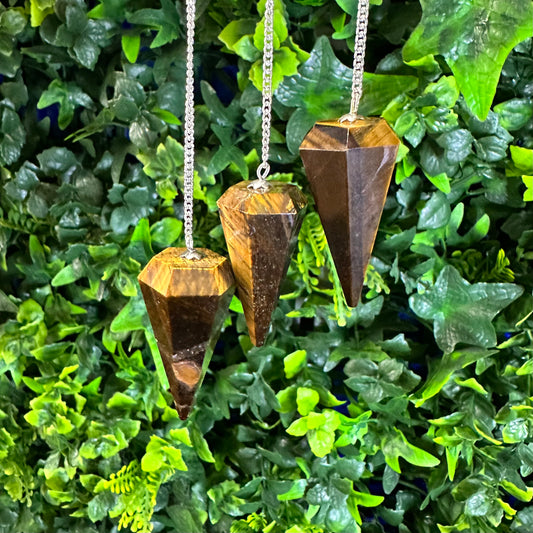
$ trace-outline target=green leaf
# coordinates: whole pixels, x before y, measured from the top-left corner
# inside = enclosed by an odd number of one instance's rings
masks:
[[[502,433],[503,441],[506,443],[516,443],[525,441],[528,437],[528,422],[523,418],[518,418],[513,420],[504,426]]]
[[[173,245],[180,236],[183,229],[183,222],[175,218],[165,217],[154,224],[150,229],[151,237],[151,241],[163,247],[167,247]]]
[[[488,395],[488,393],[486,389],[474,378],[470,378],[463,380],[456,378],[455,381],[459,386],[461,386],[469,388],[483,395]]]
[[[146,8],[135,11],[128,17],[128,21],[133,24],[137,24],[147,26],[157,31],[157,34],[150,46],[152,48],[160,47],[175,40],[178,36],[180,32],[180,22],[178,13],[176,8],[176,4],[170,0],[161,0],[161,9],[154,9]]]
[[[130,63],[136,63],[140,49],[141,39],[139,34],[124,34],[121,39],[122,49],[126,57]]]
[[[88,516],[91,521],[96,522],[100,521],[104,519],[115,504],[115,499],[112,493],[106,491],[98,494],[91,499],[88,504],[87,509]]]
[[[291,424],[286,430],[288,434],[295,436],[301,436],[305,435],[308,430],[307,418],[303,417],[291,423]]]
[[[17,313],[18,309],[17,307],[1,289],[0,292],[0,312],[13,313]]]
[[[510,146],[511,158],[513,162],[517,169],[526,174],[533,174],[533,149],[529,149],[524,147],[516,146]]]
[[[215,460],[207,442],[204,437],[200,431],[195,425],[190,428],[190,434],[192,443],[195,450],[198,455],[204,462],[215,463]]]
[[[453,107],[459,97],[459,90],[455,78],[451,76],[443,76],[435,83],[430,83],[424,91],[424,94],[433,94],[435,97],[439,105],[449,108]]]
[[[225,26],[218,36],[218,39],[224,43],[228,49],[235,53],[247,61],[254,61],[259,58],[260,52],[254,45],[252,36],[255,30],[256,24],[256,19],[241,19],[234,20]]]
[[[533,487],[528,487],[524,490],[516,486],[512,481],[506,480],[502,480],[500,483],[503,488],[510,494],[519,500],[524,502],[528,502],[532,501],[533,497]]]
[[[41,95],[37,105],[37,109],[43,109],[58,102],[59,108],[58,124],[61,129],[65,129],[71,122],[74,116],[74,112],[77,107],[84,107],[90,109],[94,109],[94,104],[90,96],[83,92],[75,82],[65,83],[60,80],[53,80],[45,91]]]
[[[66,266],[57,273],[54,277],[51,282],[52,286],[56,287],[70,284],[78,280],[82,276],[82,272],[78,269],[75,269],[73,265],[71,264]]]
[[[431,183],[438,189],[445,194],[449,194],[451,191],[450,181],[448,177],[444,172],[436,176],[430,176],[426,174],[426,176]]]
[[[429,377],[424,386],[413,398],[417,407],[420,407],[428,399],[436,395],[445,385],[456,371],[496,353],[495,351],[472,348],[452,352],[448,354],[444,354],[443,358],[433,367]]]
[[[26,140],[26,132],[20,120],[19,116],[11,107],[0,104],[0,166],[9,165],[16,162],[20,156],[21,152]]]
[[[430,54],[439,54],[444,56],[454,75],[467,104],[482,121],[486,118],[490,109],[504,62],[511,50],[519,43],[533,34],[531,19],[533,15],[533,6],[529,0],[496,0],[489,2],[485,0],[474,0],[465,4],[456,0],[444,3],[439,0],[422,0],[422,19],[409,38],[403,49],[404,60],[408,63],[418,60]]]
[[[526,126],[533,118],[533,100],[525,98],[515,98],[494,106],[494,110],[499,116],[501,126],[509,131],[516,131]]]
[[[450,218],[450,206],[448,200],[443,192],[438,191],[438,192],[433,193],[431,197],[420,212],[418,224],[418,228],[423,229],[437,229],[446,225]]]
[[[426,451],[411,444],[399,429],[394,428],[394,436],[389,436],[382,441],[382,448],[385,459],[388,466],[397,473],[401,473],[399,462],[399,458],[401,457],[411,464],[423,467],[435,467],[441,463],[438,459]]]
[[[352,493],[352,496],[355,500],[357,505],[360,505],[364,507],[376,507],[382,504],[384,500],[384,496],[378,496],[366,493],[359,492],[354,490]]]
[[[316,429],[308,432],[308,441],[311,449],[314,455],[318,457],[323,457],[332,451],[334,447],[335,435],[334,433],[323,429]]]
[[[285,376],[289,379],[293,377],[306,367],[307,359],[307,354],[305,350],[298,350],[285,356],[284,360],[284,368]]]
[[[126,409],[134,407],[137,405],[137,401],[133,398],[121,392],[118,391],[113,394],[113,396],[108,400],[107,405],[108,408],[115,408]]]
[[[387,465],[386,465],[384,470],[382,482],[384,491],[387,495],[391,494],[396,487],[400,479],[400,475]]]
[[[56,0],[30,0],[30,4],[31,26],[36,27],[40,26],[42,22],[48,15],[53,14],[54,10],[54,5]]]
[[[277,499],[280,501],[287,501],[302,498],[304,494],[307,487],[307,480],[301,479],[293,482],[291,488],[286,492],[277,495]]]
[[[312,389],[305,387],[298,387],[297,392],[296,400],[298,412],[303,416],[305,416],[309,414],[319,402],[319,396],[318,392]]]
[[[495,346],[497,342],[495,330],[491,323],[495,315],[521,295],[523,291],[521,287],[506,283],[481,283],[471,284],[462,278],[456,269],[450,266],[446,266],[439,275],[434,285],[428,290],[410,297],[409,302],[412,309],[419,317],[433,321],[435,338],[440,348],[446,353],[451,353],[458,342],[484,347]]]
[[[191,448],[193,445],[188,428],[176,428],[169,431],[169,436],[173,439],[182,443]]]

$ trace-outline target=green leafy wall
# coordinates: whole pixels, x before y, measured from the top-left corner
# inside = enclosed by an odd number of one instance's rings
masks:
[[[389,192],[361,304],[354,310],[345,306],[318,216],[309,207],[266,347],[251,348],[239,302],[235,298],[192,417],[181,423],[171,404],[136,277],[151,255],[170,245],[182,245],[182,120],[184,72],[183,6],[171,0],[4,0],[0,11],[0,533],[109,533],[120,527],[142,532],[398,533],[533,532],[533,314],[533,135],[532,4],[527,0],[472,0],[374,1],[371,10],[362,113],[384,116],[402,139],[396,174]],[[260,142],[261,21],[265,3],[245,0],[198,0],[197,43],[197,110],[196,243],[226,253],[215,201],[228,186],[255,173]],[[275,87],[271,158],[277,178],[307,187],[298,153],[299,142],[316,119],[337,117],[348,110],[356,5],[352,0],[277,0],[275,18]]]

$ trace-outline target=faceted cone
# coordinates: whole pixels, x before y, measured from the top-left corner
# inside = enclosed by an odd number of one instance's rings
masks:
[[[213,349],[235,288],[231,267],[227,259],[209,250],[197,249],[204,256],[196,261],[181,257],[186,248],[168,248],[152,258],[138,278],[177,410],[181,419],[186,419],[193,405],[195,393],[201,383],[211,357]]]
[[[300,152],[311,188],[348,305],[356,306],[360,298],[366,270],[370,258],[393,170],[399,144],[398,138],[383,119],[370,117],[342,123],[337,120],[317,122],[304,139],[300,147]]]
[[[258,347],[263,344],[269,328],[272,313],[276,307],[281,283],[286,273],[301,224],[304,211],[307,202],[305,196],[297,186],[281,182],[269,181],[269,189],[265,191],[255,190],[250,187],[250,182],[241,182],[229,188],[217,202],[230,257],[251,340]]]

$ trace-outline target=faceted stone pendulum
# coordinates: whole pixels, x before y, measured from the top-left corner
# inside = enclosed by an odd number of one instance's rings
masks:
[[[195,392],[201,383],[213,351],[215,342],[227,312],[234,290],[234,281],[229,261],[216,253],[206,249],[195,250],[201,257],[195,260],[184,258],[187,248],[168,248],[153,257],[139,277],[140,285],[178,413],[182,419],[187,418],[193,404]]]
[[[362,83],[369,0],[360,0],[357,22],[351,109],[350,113],[339,119],[317,122],[304,139],[300,147],[300,152],[309,183],[348,305],[356,306],[359,300],[367,267],[374,243],[392,174],[399,145],[399,140],[384,119],[357,116],[357,111],[362,92]]]
[[[318,122],[306,136],[300,147],[300,152],[308,179],[348,305],[356,306],[360,298],[367,266],[370,259],[394,166],[399,143],[397,137],[384,120],[379,118],[361,118],[353,122],[325,121]]]
[[[262,161],[257,170],[258,179],[252,182],[242,182],[230,187],[218,201],[221,220],[237,285],[238,294],[243,306],[251,341],[258,346],[263,344],[269,329],[272,313],[276,306],[281,283],[286,273],[297,239],[307,201],[304,195],[297,186],[279,181],[266,181],[270,168],[268,164],[272,97],[273,41],[273,25],[274,7],[273,0],[266,0],[265,9],[263,64],[262,149]]]
[[[193,242],[193,188],[194,166],[194,91],[193,64],[195,0],[187,0],[187,68],[185,97],[184,188],[184,223],[186,248],[168,248],[153,257],[138,278],[175,404],[181,419],[187,418],[193,405],[195,394],[203,379],[235,287],[231,266],[227,259],[207,249],[195,249]]]
[[[252,344],[259,346],[263,344],[269,329],[271,317],[278,300],[280,285],[286,273],[296,241],[307,199],[298,187],[277,181],[269,181],[267,190],[261,191],[254,190],[248,182],[241,182],[229,188],[218,202],[221,219],[238,288],[238,294],[242,304]]]

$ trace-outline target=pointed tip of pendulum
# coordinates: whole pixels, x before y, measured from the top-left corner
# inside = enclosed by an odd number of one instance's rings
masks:
[[[217,202],[230,257],[251,340],[254,345],[261,346],[264,342],[270,326],[271,316],[277,304],[281,283],[286,273],[295,244],[307,202],[305,196],[297,186],[283,182],[267,181],[267,187],[254,186],[254,182],[245,181],[230,187]]]
[[[229,260],[209,250],[198,249],[199,254],[189,259],[185,248],[168,248],[152,258],[138,278],[159,349],[176,408],[181,419],[187,419],[193,405],[196,392],[202,381],[234,290],[234,281]]]
[[[362,291],[366,269],[370,259],[394,166],[400,140],[384,120],[377,117],[358,117],[354,120],[333,120],[317,122],[304,139],[300,147],[300,153],[315,201],[348,305],[354,308],[357,304]]]

